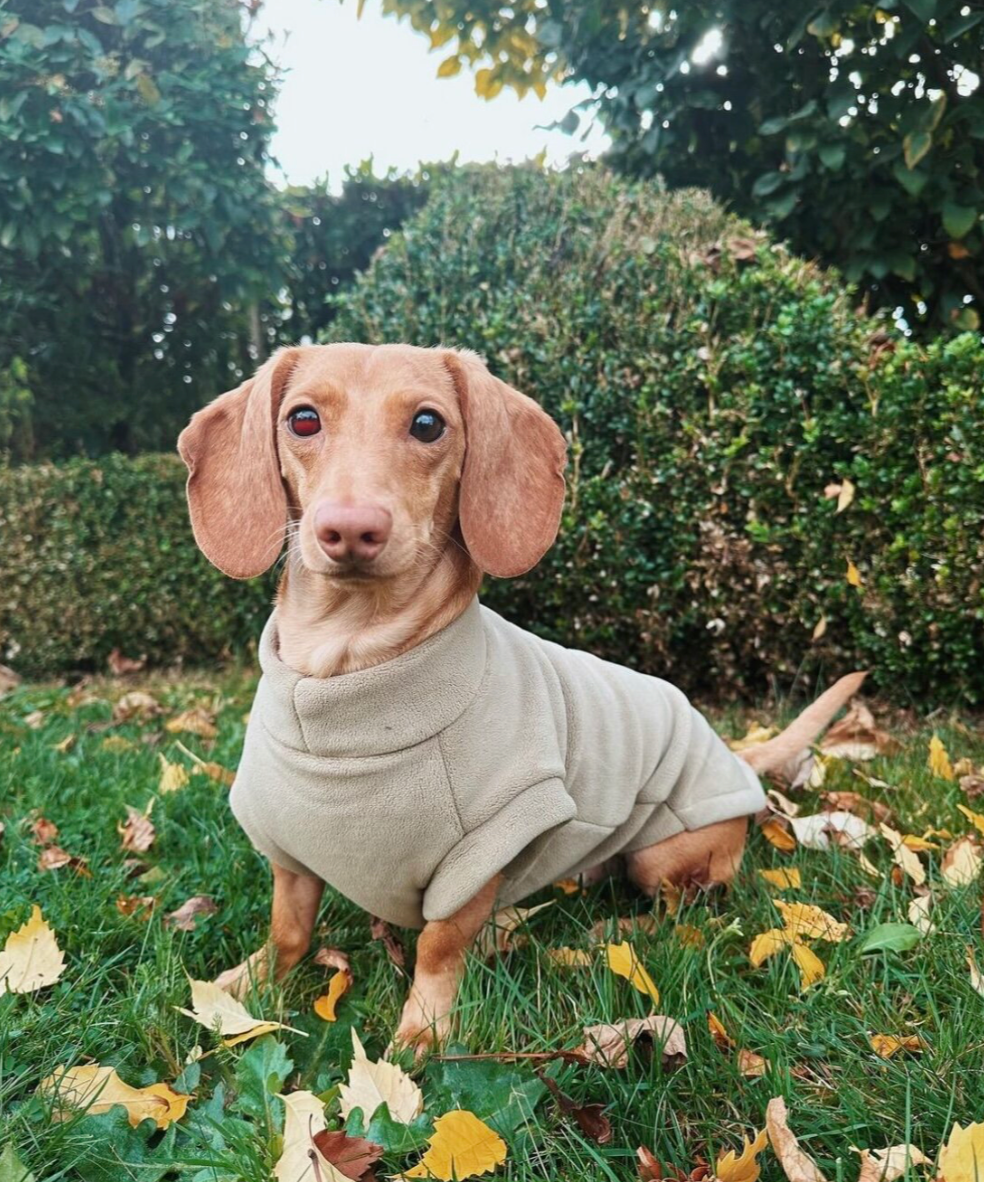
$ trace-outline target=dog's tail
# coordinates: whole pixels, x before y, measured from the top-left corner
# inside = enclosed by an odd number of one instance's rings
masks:
[[[849,674],[841,678],[821,695],[778,735],[766,742],[743,750],[736,753],[759,774],[781,768],[792,761],[824,731],[837,713],[858,692],[867,674],[866,670]]]

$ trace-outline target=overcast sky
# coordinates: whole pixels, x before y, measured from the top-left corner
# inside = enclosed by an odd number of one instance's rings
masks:
[[[269,53],[288,71],[276,106],[278,129],[272,146],[290,183],[307,183],[328,173],[334,189],[338,187],[344,166],[374,156],[378,172],[391,164],[402,170],[412,169],[421,161],[444,161],[457,149],[460,161],[521,161],[546,149],[549,162],[562,163],[572,151],[601,151],[606,141],[597,128],[583,145],[577,137],[536,128],[560,119],[589,92],[583,85],[552,88],[542,102],[531,93],[521,101],[507,90],[488,103],[474,94],[474,80],[468,69],[451,79],[436,79],[436,67],[453,50],[451,45],[431,52],[426,37],[412,30],[407,22],[381,16],[379,0],[367,0],[361,21],[356,16],[357,0],[266,0],[257,24],[275,33]]]

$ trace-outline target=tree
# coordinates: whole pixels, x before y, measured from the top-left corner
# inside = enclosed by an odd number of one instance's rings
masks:
[[[269,109],[276,79],[270,63],[245,37],[248,9],[234,0],[8,0],[0,13],[0,418],[0,448],[7,435],[16,457],[171,446],[190,411],[234,382],[249,358],[249,309],[276,287],[285,241],[275,191],[265,175],[272,124]]]
[[[978,0],[785,0],[691,0],[673,5],[669,0],[445,0],[438,6],[419,0],[383,0],[386,10],[408,16],[436,47],[454,42],[454,51],[437,69],[442,76],[459,72],[464,62],[476,68],[477,93],[492,99],[505,85],[519,92],[541,91],[550,79],[578,78],[595,86],[599,115],[613,139],[612,162],[639,177],[660,173],[670,186],[702,185],[744,215],[772,224],[798,251],[837,264],[848,279],[865,287],[871,308],[901,306],[914,329],[978,328],[984,300],[984,85],[984,8]],[[576,111],[565,123],[577,127]]]

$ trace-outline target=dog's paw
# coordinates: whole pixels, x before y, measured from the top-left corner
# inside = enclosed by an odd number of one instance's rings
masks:
[[[450,1031],[450,1017],[446,1015],[430,1021],[420,1007],[412,1000],[407,1002],[399,1025],[393,1037],[392,1048],[397,1051],[404,1049],[412,1050],[417,1061],[439,1048],[446,1040]]]

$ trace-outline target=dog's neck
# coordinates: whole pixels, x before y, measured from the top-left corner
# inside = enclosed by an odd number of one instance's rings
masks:
[[[290,557],[278,589],[276,601],[280,659],[289,667],[307,676],[323,678],[364,669],[391,659],[415,647],[456,619],[472,601],[481,581],[481,572],[462,547],[452,546],[442,551],[433,564],[413,575],[375,583],[369,580],[348,584],[307,570],[297,557]]]

